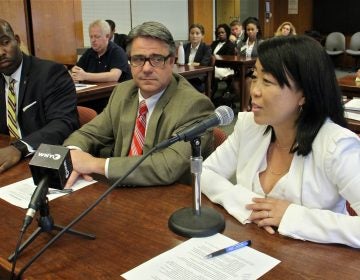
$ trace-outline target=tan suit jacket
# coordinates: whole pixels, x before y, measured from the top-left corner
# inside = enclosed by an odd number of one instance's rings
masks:
[[[80,147],[81,149],[97,156],[110,157],[108,173],[109,179],[114,180],[120,177],[137,162],[138,157],[127,157],[130,147],[138,109],[138,89],[134,82],[130,80],[119,84],[114,90],[104,111],[91,121],[75,132],[63,144],[67,146],[72,145]],[[147,129],[143,152],[149,151],[152,147],[197,121],[206,117],[214,112],[213,104],[206,96],[198,92],[180,75],[174,74],[170,84],[158,101],[150,118]],[[152,185],[166,185],[171,184],[185,177],[190,178],[190,168],[191,144],[187,142],[178,142],[169,147],[154,153],[145,160],[123,183],[129,185],[147,186]],[[201,137],[203,156],[208,156],[212,147],[212,132]]]

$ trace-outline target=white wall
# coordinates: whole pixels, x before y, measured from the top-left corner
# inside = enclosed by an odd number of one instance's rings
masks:
[[[90,45],[88,33],[88,27],[91,22],[97,19],[112,19],[116,25],[116,32],[128,34],[132,27],[134,27],[146,21],[157,21],[163,23],[171,32],[175,40],[187,40],[188,36],[188,0],[82,0],[83,33],[84,35],[84,46],[88,46]]]

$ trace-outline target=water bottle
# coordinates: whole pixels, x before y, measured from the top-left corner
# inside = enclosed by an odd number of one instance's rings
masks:
[[[185,55],[184,51],[183,42],[180,42],[178,49],[177,60],[177,64],[180,65],[184,65],[185,63]]]

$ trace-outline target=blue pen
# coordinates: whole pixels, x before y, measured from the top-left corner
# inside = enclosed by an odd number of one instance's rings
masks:
[[[236,244],[219,250],[209,254],[204,257],[208,258],[212,258],[229,252],[242,248],[246,246],[250,246],[251,244],[251,240],[245,240],[247,241],[243,241]]]

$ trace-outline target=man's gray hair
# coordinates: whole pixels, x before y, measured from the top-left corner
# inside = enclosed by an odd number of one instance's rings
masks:
[[[169,46],[169,53],[171,56],[175,56],[176,48],[174,40],[172,35],[168,29],[162,24],[158,22],[148,21],[150,22],[145,22],[133,28],[128,35],[128,40],[126,50],[128,55],[130,56],[131,49],[133,40],[139,37],[147,37],[163,41]]]
[[[90,32],[90,28],[97,26],[100,27],[101,30],[103,35],[109,35],[111,30],[110,27],[110,25],[104,20],[98,19],[96,20],[91,23],[90,22],[89,29]]]

